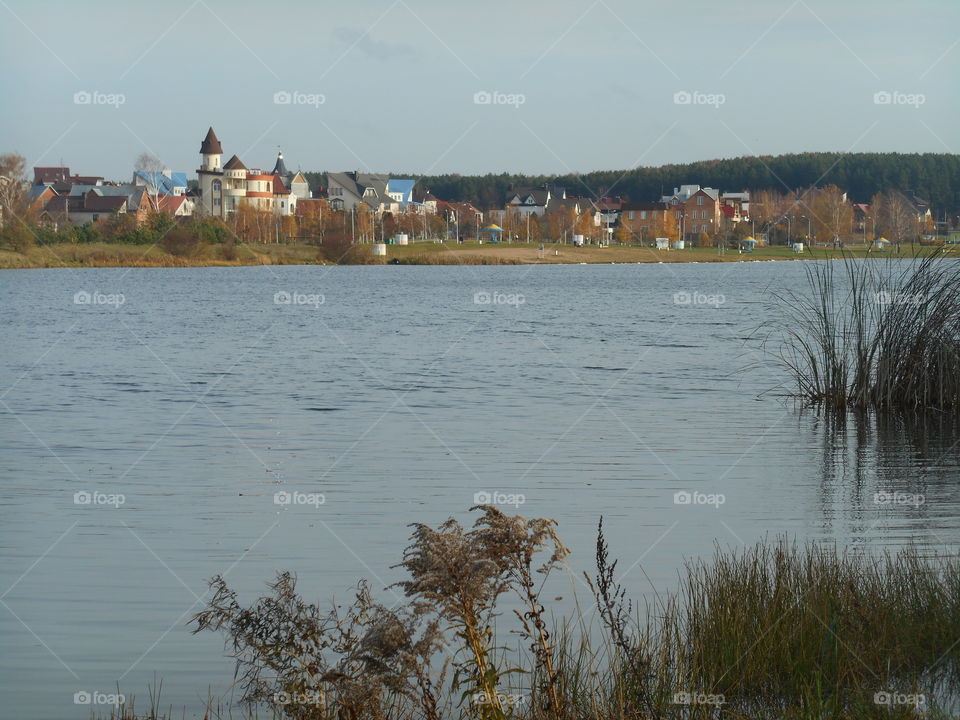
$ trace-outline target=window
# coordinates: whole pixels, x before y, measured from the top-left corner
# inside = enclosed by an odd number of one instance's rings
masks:
[[[704,203],[704,197],[702,196],[698,196],[697,201],[697,205],[703,205]]]
[[[634,211],[629,211],[628,214],[628,218],[629,220],[633,220],[634,218]]]
[[[641,211],[641,216],[640,214],[641,219],[647,219],[647,211]]]
[[[214,198],[213,201],[213,206],[218,207],[220,206],[221,202],[220,198]]]

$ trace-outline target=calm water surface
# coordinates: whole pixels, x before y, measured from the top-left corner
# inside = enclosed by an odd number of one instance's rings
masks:
[[[765,292],[804,286],[801,262],[632,266],[440,267],[35,270],[0,272],[0,314],[3,326],[0,418],[0,686],[4,717],[88,718],[90,707],[73,704],[78,691],[144,693],[154,674],[164,679],[164,702],[197,710],[208,691],[228,693],[233,670],[216,635],[191,636],[188,620],[202,605],[209,577],[223,572],[250,602],[279,568],[294,570],[308,598],[344,597],[363,576],[389,601],[410,522],[438,523],[452,515],[466,522],[477,492],[523,495],[522,513],[556,518],[572,553],[569,577],[557,579],[558,612],[588,598],[579,576],[591,568],[596,525],[601,515],[633,596],[674,586],[683,560],[782,534],[876,552],[913,542],[940,552],[954,552],[960,537],[959,454],[954,430],[939,424],[866,423],[837,428],[767,392],[783,382],[782,372],[748,340],[766,315]],[[922,493],[921,505],[877,505],[875,492]],[[675,493],[723,494],[719,506],[675,503]],[[74,303],[77,292],[97,293],[90,304]],[[301,503],[276,504],[276,493],[289,493]],[[276,293],[291,293],[294,303],[275,303]],[[694,302],[677,304],[674,294],[686,292]]]

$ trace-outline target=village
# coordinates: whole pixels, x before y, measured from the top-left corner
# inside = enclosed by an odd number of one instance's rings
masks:
[[[831,185],[780,192],[768,189],[721,189],[685,183],[656,198],[633,198],[612,194],[601,197],[552,184],[508,188],[499,205],[484,207],[464,199],[437,197],[417,179],[354,170],[313,173],[292,169],[281,150],[269,170],[247,165],[237,154],[228,154],[211,126],[199,146],[200,161],[193,180],[145,153],[137,161],[129,182],[116,182],[97,175],[72,174],[68,166],[36,166],[27,193],[28,212],[37,227],[54,234],[76,232],[89,239],[110,239],[148,225],[163,230],[195,220],[217,221],[225,234],[245,243],[342,243],[372,245],[374,255],[386,255],[385,246],[419,241],[485,244],[549,242],[579,246],[635,246],[666,250],[730,247],[749,252],[764,245],[784,245],[801,252],[805,246],[841,247],[858,243],[880,250],[908,243],[931,241],[960,242],[957,231],[935,221],[930,203],[909,190],[888,190],[865,202],[853,202],[841,188]]]

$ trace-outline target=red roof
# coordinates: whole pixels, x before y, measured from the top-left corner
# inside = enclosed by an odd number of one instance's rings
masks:
[[[273,175],[273,193],[276,195],[284,195],[289,194],[289,191],[284,184],[278,172]]]
[[[70,171],[68,167],[34,167],[34,184],[50,184],[59,181],[65,181],[69,178]]]
[[[159,211],[172,215],[175,215],[186,201],[186,196],[172,196],[166,195],[159,197],[158,206]]]

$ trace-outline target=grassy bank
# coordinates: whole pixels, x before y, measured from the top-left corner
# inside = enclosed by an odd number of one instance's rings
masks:
[[[449,243],[422,242],[404,246],[388,245],[386,258],[373,262],[397,262],[401,264],[445,265],[550,264],[728,262],[835,258],[842,252],[832,248],[812,248],[801,254],[782,246],[757,248],[754,252],[739,253],[736,249],[696,248],[670,251],[628,246],[580,247],[564,244],[545,244],[542,252],[538,243],[487,244],[467,243],[459,245]],[[330,263],[321,248],[303,244],[201,244],[187,252],[172,254],[160,246],[97,242],[80,244],[58,244],[32,247],[21,252],[0,248],[0,269],[76,267],[174,267],[272,265],[305,265]],[[848,246],[845,251],[848,256],[890,256],[893,252],[868,252],[866,246]],[[931,248],[903,246],[901,257],[915,256]],[[363,256],[370,246],[360,246]],[[956,248],[950,248],[951,254],[960,254]]]
[[[194,618],[195,630],[219,632],[237,665],[236,688],[242,699],[230,717],[274,717],[292,720],[508,720],[686,720],[724,718],[767,720],[860,720],[866,718],[950,717],[960,685],[960,565],[955,557],[926,556],[911,548],[873,558],[820,544],[798,545],[785,539],[732,550],[717,548],[713,559],[692,561],[681,571],[677,589],[658,593],[643,613],[634,612],[600,525],[595,549],[596,571],[586,576],[594,601],[575,618],[553,622],[544,577],[561,569],[568,554],[553,521],[507,515],[490,506],[479,506],[477,521],[468,529],[452,519],[436,527],[416,524],[400,564],[407,579],[397,584],[408,600],[401,605],[380,605],[361,581],[352,603],[331,604],[328,611],[298,594],[295,575],[280,572],[266,596],[246,606],[220,576],[213,580],[206,608]],[[511,632],[500,602],[511,595],[520,605]],[[227,717],[221,704],[193,711],[206,717]],[[137,717],[128,707],[111,717]]]

